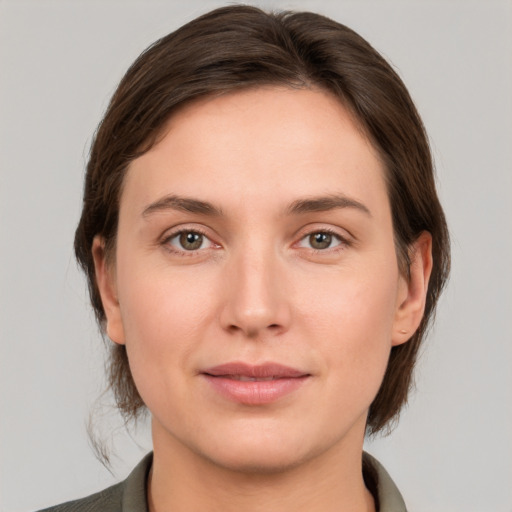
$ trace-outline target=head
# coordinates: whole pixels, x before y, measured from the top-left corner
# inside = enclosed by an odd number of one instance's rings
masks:
[[[421,120],[403,83],[391,67],[365,40],[348,28],[324,17],[310,13],[268,14],[254,7],[234,6],[216,10],[196,19],[153,44],[132,65],[117,88],[93,141],[87,168],[82,216],[76,232],[75,245],[76,256],[87,275],[91,299],[99,324],[104,329],[107,320],[97,280],[93,250],[94,240],[102,239],[106,261],[110,267],[115,267],[121,201],[128,172],[135,162],[156,147],[166,135],[170,124],[189,108],[209,100],[260,90],[320,91],[343,107],[361,135],[368,142],[382,166],[383,180],[389,204],[398,273],[407,281],[414,258],[415,243],[427,232],[431,238],[432,268],[422,316],[413,332],[406,333],[406,339],[392,346],[381,383],[368,411],[367,428],[370,433],[380,431],[395,418],[406,401],[419,348],[432,318],[439,295],[447,278],[449,267],[449,247],[447,227],[436,193],[432,160],[426,135]],[[121,412],[127,417],[136,417],[144,408],[144,403],[134,383],[125,344],[112,344],[110,359],[110,383]]]

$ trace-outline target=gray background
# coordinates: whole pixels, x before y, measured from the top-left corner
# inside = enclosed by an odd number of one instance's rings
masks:
[[[132,60],[151,42],[208,9],[221,5],[218,1],[0,1],[0,373],[0,511],[23,512],[84,495],[122,478],[150,446],[143,424],[134,440],[124,433],[119,420],[105,405],[95,422],[117,447],[113,476],[97,462],[89,446],[84,426],[103,385],[103,346],[89,310],[84,281],[72,258],[72,238],[80,207],[83,169],[92,134],[120,77]],[[453,239],[453,275],[440,305],[437,323],[423,351],[417,373],[417,388],[393,435],[368,443],[367,449],[381,459],[397,483],[412,511],[512,512],[512,197],[512,3],[508,1],[312,1],[257,2],[266,7],[314,10],[328,15],[359,31],[394,64],[412,93],[430,134],[438,172],[440,194],[446,210]]]

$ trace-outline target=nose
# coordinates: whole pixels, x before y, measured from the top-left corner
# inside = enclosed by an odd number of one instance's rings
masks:
[[[289,327],[291,316],[291,311],[283,269],[279,268],[278,257],[267,250],[266,255],[261,252],[242,255],[230,262],[228,266],[225,285],[225,299],[220,318],[222,327],[232,333],[239,333],[249,338],[256,338],[284,333]]]

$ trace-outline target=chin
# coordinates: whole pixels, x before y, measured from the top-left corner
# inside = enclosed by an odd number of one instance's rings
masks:
[[[295,431],[289,428],[281,428],[277,431],[273,428],[263,429],[256,433],[254,426],[248,432],[241,431],[225,436],[217,436],[209,442],[196,445],[196,453],[205,458],[218,467],[231,471],[249,474],[272,474],[285,472],[313,459],[328,449],[329,443],[327,434],[320,442],[311,439],[303,429]]]
[[[276,447],[268,447],[262,448],[261,445],[256,449],[231,448],[221,454],[202,454],[213,464],[226,470],[243,474],[252,475],[258,474],[263,475],[282,473],[291,470],[305,462],[310,458],[302,454],[298,454],[297,450],[291,451],[286,451]]]

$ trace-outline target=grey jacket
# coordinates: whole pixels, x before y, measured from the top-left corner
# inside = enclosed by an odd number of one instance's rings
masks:
[[[146,496],[147,492],[146,485],[148,475],[152,461],[152,452],[140,462],[125,480],[100,492],[79,500],[69,502],[45,509],[39,512],[148,512]],[[407,512],[404,502],[400,493],[389,475],[381,464],[369,454],[363,453],[363,472],[366,484],[376,500],[378,512]]]

